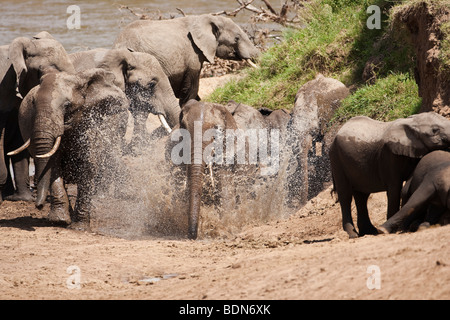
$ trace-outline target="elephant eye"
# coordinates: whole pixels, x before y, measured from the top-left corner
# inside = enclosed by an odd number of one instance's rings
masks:
[[[235,37],[235,42],[239,42],[240,40],[240,36],[239,35]]]
[[[440,133],[440,128],[438,127],[432,127],[432,131],[433,135],[436,135]]]

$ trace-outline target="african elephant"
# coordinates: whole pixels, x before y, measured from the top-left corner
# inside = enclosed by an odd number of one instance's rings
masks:
[[[266,109],[268,108],[255,109],[254,107],[233,101],[229,101],[225,106],[232,115],[235,120],[238,127],[244,129],[286,129],[287,125],[291,118],[291,113],[283,109],[276,110]]]
[[[114,85],[114,75],[102,69],[91,69],[75,74],[62,72],[49,74],[42,77],[40,85],[32,89],[24,99],[19,110],[19,119],[20,129],[24,140],[29,140],[29,150],[35,161],[37,184],[36,207],[42,208],[49,189],[51,194],[51,209],[48,217],[50,221],[66,224],[75,223],[79,228],[89,229],[89,215],[91,198],[103,174],[113,172],[119,164],[118,160],[120,143],[125,131],[128,118],[128,99],[120,88]],[[70,206],[64,184],[63,177],[68,182],[77,184],[77,199],[73,216],[71,218],[69,211]]]
[[[225,106],[219,104],[202,102],[191,100],[181,108],[180,128],[187,131],[187,137],[175,130],[170,139],[175,142],[182,136],[183,158],[175,161],[174,154],[178,159],[180,152],[180,148],[172,148],[171,158],[174,163],[187,163],[187,188],[189,197],[188,226],[188,237],[194,240],[197,236],[199,215],[203,189],[203,178],[206,165],[208,165],[211,179],[216,180],[216,185],[211,186],[220,193],[221,208],[227,211],[237,204],[236,198],[240,196],[233,182],[234,178],[238,178],[240,184],[264,176],[265,182],[269,175],[274,176],[278,164],[274,162],[278,139],[274,139],[271,130],[271,124],[261,112],[249,106],[232,102]],[[267,138],[266,142],[271,145],[269,155],[268,146],[261,143],[263,137]],[[212,178],[213,170],[218,177]],[[187,147],[185,141],[189,142]],[[266,147],[265,151],[261,147]]]
[[[31,193],[28,186],[29,181],[28,166],[29,157],[26,152],[16,155],[6,156],[7,152],[15,149],[23,144],[17,121],[17,115],[21,100],[34,86],[38,85],[41,77],[47,73],[63,71],[74,73],[74,69],[63,46],[47,32],[43,31],[36,35],[31,39],[24,37],[19,37],[12,41],[10,45],[0,47],[0,130],[1,134],[0,141],[0,204],[2,200],[2,191],[5,185],[8,174],[7,164],[11,158],[13,166],[16,189],[14,194],[8,196],[7,200],[31,200]]]
[[[333,78],[325,77],[320,73],[314,79],[302,85],[297,92],[292,113],[292,119],[288,126],[286,141],[285,155],[288,160],[288,172],[286,186],[289,194],[287,198],[289,207],[296,210],[308,201],[318,195],[331,180],[331,172],[328,152],[331,142],[327,137],[330,131],[328,125],[335,111],[340,106],[340,101],[350,94],[349,89],[341,82]]]
[[[360,236],[367,234],[377,234],[377,230],[372,224],[368,215],[367,202],[370,193],[386,191],[388,200],[387,218],[392,217],[399,209],[402,185],[412,173],[420,158],[432,151],[450,147],[450,121],[435,113],[428,112],[389,122],[382,122],[361,116],[352,118],[341,127],[331,145],[329,154],[330,158],[334,188],[337,193],[341,207],[343,228],[351,237],[359,236],[354,227],[351,215],[351,207],[352,195],[355,200],[357,211],[357,222]]]
[[[191,99],[198,99],[199,81],[201,68],[205,61],[213,63],[216,56],[225,59],[253,59],[259,55],[259,51],[252,43],[245,32],[229,18],[204,14],[206,15],[190,16],[161,21],[139,20],[131,23],[125,27],[115,40],[114,48],[129,48],[135,51],[148,53],[155,56],[168,76],[175,95],[179,98],[181,106]]]
[[[411,178],[405,185],[402,191],[403,195],[402,200],[403,204],[402,208],[377,229],[382,233],[392,233],[399,229],[406,230],[413,220],[428,209],[429,213],[426,218],[426,223],[438,222],[439,214],[446,210],[450,209],[450,202],[448,197],[450,190],[450,152],[439,150],[426,154],[420,161],[415,169]]]
[[[206,132],[213,130],[213,134],[216,132],[228,130],[237,130],[237,125],[230,112],[223,105],[209,103],[199,102],[195,100],[191,100],[182,107],[180,118],[180,130],[176,130],[172,133],[171,140],[175,141],[181,137],[183,137],[182,143],[183,151],[183,161],[176,161],[173,154],[180,155],[180,150],[173,148],[171,152],[172,163],[179,164],[183,163],[187,165],[187,186],[189,202],[188,217],[188,235],[189,239],[196,239],[198,230],[198,222],[201,204],[203,180],[203,175],[206,163],[203,154],[205,149],[214,136],[209,139],[204,138]],[[188,134],[188,138],[183,135],[183,129]]]
[[[152,55],[146,53],[136,52],[131,52],[127,49],[103,49],[102,48],[70,54],[71,61],[72,61],[76,71],[82,71],[92,68],[102,68],[113,73],[116,79],[115,84],[125,92],[130,101],[130,111],[134,118],[134,135],[133,144],[136,140],[145,141],[146,123],[149,113],[159,115],[162,123],[168,131],[179,124],[179,115],[181,111],[180,107],[171,87],[168,79],[158,62]]]
[[[0,205],[4,197],[8,200],[31,200],[31,193],[28,187],[28,154],[23,154],[11,157],[13,166],[16,190],[14,190],[11,175],[8,169],[10,157],[6,154],[8,150],[16,149],[23,143],[18,126],[17,117],[18,108],[20,104],[21,100],[16,94],[15,86],[16,84],[16,76],[8,57],[9,46],[1,46],[0,49],[0,145]]]

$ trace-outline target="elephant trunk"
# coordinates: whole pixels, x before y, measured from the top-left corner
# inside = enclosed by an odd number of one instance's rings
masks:
[[[171,89],[170,91],[167,95],[163,95],[166,97],[165,106],[166,119],[168,123],[168,124],[172,129],[178,125],[179,126],[181,109],[179,103],[172,91]]]
[[[37,182],[37,195],[35,204],[38,209],[42,208],[45,202],[50,186],[51,178],[51,174],[50,163],[52,158],[42,158],[34,157]],[[45,132],[34,132],[34,151],[35,155],[40,155],[48,153],[52,148],[56,139],[50,134]]]
[[[201,205],[202,185],[203,164],[195,164],[191,163],[193,164],[188,165],[188,173],[187,175],[189,183],[188,182],[189,198],[189,206],[188,229],[188,239],[196,239],[198,230],[198,221],[200,210]]]
[[[203,108],[200,114],[200,118],[193,122],[193,126],[189,126],[189,130],[191,137],[191,162],[188,166],[187,176],[188,180],[189,200],[188,232],[188,239],[196,239],[198,231],[198,222],[200,214],[201,203],[203,182],[203,172],[205,164],[203,160],[203,151],[206,146],[206,142],[202,140],[204,131],[208,128],[203,121]]]

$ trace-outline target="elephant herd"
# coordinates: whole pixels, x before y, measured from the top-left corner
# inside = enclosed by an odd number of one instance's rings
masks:
[[[160,21],[139,20],[131,23],[121,31],[110,49],[100,48],[68,54],[60,43],[45,30],[31,38],[21,37],[0,48],[0,201],[34,200],[29,185],[29,160],[32,156],[35,165],[36,207],[42,208],[50,195],[49,221],[89,231],[92,196],[108,187],[108,177],[117,177],[119,181],[127,176],[122,156],[137,150],[151,139],[146,129],[146,122],[150,113],[158,115],[165,138],[161,140],[173,149],[184,131],[191,138],[178,155],[186,166],[188,237],[195,240],[198,234],[204,175],[219,158],[226,143],[221,137],[231,132],[246,132],[249,140],[255,137],[272,151],[269,162],[259,163],[246,159],[245,166],[235,166],[239,151],[235,149],[231,170],[251,178],[260,174],[277,160],[288,174],[287,183],[290,197],[298,197],[303,202],[314,195],[291,186],[306,186],[315,162],[315,172],[328,171],[341,205],[343,227],[350,237],[389,232],[407,228],[415,218],[427,210],[426,221],[433,222],[450,204],[447,199],[450,188],[450,178],[446,180],[450,158],[444,150],[450,147],[450,121],[434,113],[425,113],[386,123],[363,117],[356,117],[347,122],[328,143],[321,144],[325,134],[318,126],[321,114],[331,114],[329,105],[311,108],[311,97],[306,94],[298,95],[300,100],[308,104],[307,109],[295,108],[292,114],[284,110],[262,110],[231,101],[226,105],[202,102],[198,96],[200,72],[204,62],[213,62],[215,58],[253,60],[260,54],[244,31],[230,19],[211,15],[199,15]],[[388,199],[387,222],[376,228],[370,222],[367,207],[369,193],[387,191]],[[319,76],[312,88],[322,88],[341,100],[349,91],[343,86],[328,85]],[[77,184],[77,195],[74,209],[70,205],[66,188],[67,183]],[[128,146],[124,140],[130,113],[134,122],[132,139]],[[354,227],[351,215],[352,197],[356,202],[358,232]],[[316,101],[329,101],[334,105],[334,100],[321,93]],[[251,147],[244,143],[244,153],[248,158]],[[287,166],[283,166],[285,154],[289,154]],[[13,178],[8,167],[11,162],[14,174]]]

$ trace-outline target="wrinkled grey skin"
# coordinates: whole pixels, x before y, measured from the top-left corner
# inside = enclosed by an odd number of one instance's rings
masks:
[[[417,219],[422,220],[425,215],[425,222],[421,224],[424,227],[435,223],[439,220],[439,216],[446,210],[450,209],[450,153],[442,150],[438,150],[425,155],[420,161],[414,171],[412,176],[405,185],[402,191],[402,197],[403,207],[383,224],[377,229],[382,233],[391,233],[400,230],[407,230],[412,222]]]
[[[204,61],[214,62],[215,56],[225,59],[253,59],[259,56],[259,51],[252,43],[244,31],[229,18],[205,14],[207,15],[191,16],[162,21],[140,20],[132,22],[121,31],[114,43],[114,48],[129,48],[135,51],[148,53],[157,58],[169,79],[176,97],[180,99],[181,106],[191,99],[199,99],[198,95],[200,72]]]
[[[191,137],[195,137],[194,132],[194,123],[199,122],[202,126],[202,136],[205,131],[211,129],[218,129],[223,130],[230,129],[237,130],[237,125],[230,112],[223,106],[216,104],[199,102],[195,100],[191,100],[183,106],[180,121],[180,128],[188,130]],[[187,188],[189,195],[188,224],[188,239],[196,239],[198,231],[198,222],[201,204],[203,179],[205,164],[203,157],[200,161],[195,161],[194,156],[194,139],[191,139],[191,163],[187,165]],[[202,155],[205,148],[210,142],[202,141]]]
[[[201,124],[203,141],[198,156],[205,154],[205,148],[209,146],[212,142],[203,136],[206,131],[210,129],[218,130],[224,133],[228,130],[267,129],[271,129],[275,122],[262,114],[261,112],[249,106],[232,102],[225,106],[219,104],[202,102],[191,100],[182,107],[182,111],[180,119],[180,128],[188,130],[191,137],[191,144],[190,148],[191,154],[191,163],[187,165],[187,187],[189,200],[188,219],[188,237],[196,240],[198,231],[198,222],[202,197],[203,177],[205,169],[205,159],[203,158],[195,164],[194,152],[195,148],[194,139],[195,136],[194,129],[196,122]],[[232,182],[228,180],[226,172],[230,167],[231,169],[233,177],[243,170],[243,175],[252,177],[252,175],[256,173],[254,165],[235,166],[229,167],[223,163],[217,173],[220,178],[216,179],[218,182],[216,188],[222,189],[221,192],[225,196],[223,206],[227,206],[234,201],[228,197],[233,194],[232,187]],[[284,110],[283,113],[276,116],[284,119],[280,123],[285,126],[289,120],[290,116],[284,117]],[[241,151],[237,150],[234,152],[238,153]],[[224,137],[224,144],[227,139]],[[232,162],[236,165],[236,160]],[[280,126],[276,129],[282,129]]]
[[[251,106],[235,102],[236,101],[229,101],[227,105],[225,106],[232,115],[236,122],[238,128],[245,129],[278,129],[285,130],[288,123],[291,118],[291,114],[287,111],[282,109],[273,111],[269,109],[256,109]]]
[[[360,236],[367,234],[378,234],[377,230],[372,224],[369,217],[367,207],[367,199],[371,193],[386,191],[388,199],[387,218],[392,217],[399,209],[402,185],[410,176],[421,157],[434,150],[445,149],[450,146],[450,121],[435,113],[427,112],[389,122],[376,121],[366,117],[356,117],[349,120],[338,132],[330,148],[330,159],[334,186],[341,206],[343,227],[350,237],[359,236],[354,227],[351,215],[351,201],[354,197],[357,209],[357,222]]]
[[[179,124],[179,117],[181,110],[171,87],[168,79],[155,57],[148,54],[139,52],[131,52],[126,49],[103,49],[102,48],[70,54],[71,61],[77,71],[83,71],[94,67],[102,68],[113,73],[116,79],[115,84],[125,92],[130,101],[130,111],[134,118],[134,133],[133,142],[146,140],[146,123],[149,113],[157,115],[163,115],[167,121],[168,125],[172,128]]]
[[[9,46],[1,46],[0,49],[0,145],[0,204],[3,200],[3,193],[9,194],[8,200],[12,198],[19,200],[31,200],[31,193],[28,187],[28,157],[25,153],[12,158],[13,167],[15,174],[16,192],[14,193],[11,176],[9,173],[8,166],[10,158],[6,153],[19,147],[23,142],[18,128],[17,117],[17,113],[21,100],[16,94],[15,88],[16,82],[16,76],[8,57]]]
[[[43,31],[32,38],[21,37],[17,38],[9,45],[0,47],[0,167],[0,204],[2,200],[2,192],[8,178],[7,164],[9,160],[5,153],[16,149],[23,144],[17,121],[17,115],[21,100],[20,94],[23,98],[34,86],[38,85],[41,77],[47,73],[64,71],[69,72],[74,72],[73,67],[63,46],[47,32]],[[22,153],[11,157],[14,172],[16,189],[14,194],[6,198],[9,200],[31,200],[31,193],[28,186],[29,182],[28,166],[29,156],[26,151]]]
[[[50,213],[48,217],[50,221],[67,224],[74,223],[84,229],[89,229],[89,216],[91,197],[93,195],[104,170],[113,170],[117,163],[118,148],[125,131],[128,117],[128,100],[122,90],[113,84],[114,75],[102,69],[90,69],[77,74],[59,73],[48,74],[43,77],[40,85],[32,89],[22,102],[19,112],[19,123],[24,140],[31,139],[29,150],[35,161],[37,184],[36,206],[41,209],[49,190],[52,197]],[[77,200],[74,214],[71,218],[69,212],[70,207],[63,178],[68,182],[77,184]],[[36,156],[47,154],[54,146],[57,136],[62,138],[60,147],[52,157],[40,158]],[[111,169],[105,168],[107,164]]]

